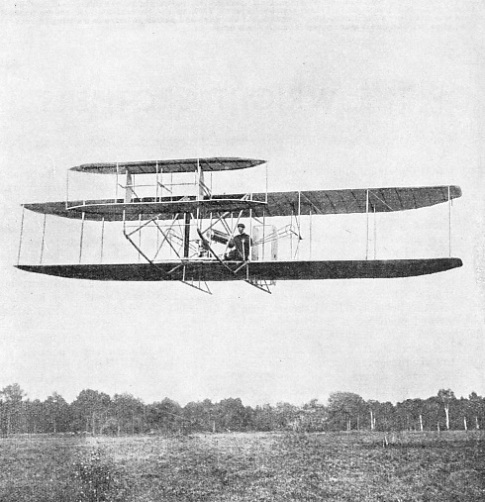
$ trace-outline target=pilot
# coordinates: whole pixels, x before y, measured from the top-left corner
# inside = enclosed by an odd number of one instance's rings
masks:
[[[239,234],[234,237],[229,241],[228,246],[228,250],[225,254],[224,258],[227,260],[240,260],[247,261],[250,256],[250,248],[252,244],[251,238],[245,232],[245,226],[243,223],[239,223],[237,226]]]
[[[209,256],[209,252],[210,250],[208,242],[202,239],[197,241],[198,245],[198,257],[200,258],[204,258]]]

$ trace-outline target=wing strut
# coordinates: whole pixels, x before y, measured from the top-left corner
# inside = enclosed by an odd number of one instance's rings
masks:
[[[24,223],[25,211],[25,207],[23,207],[22,214],[21,223],[20,234],[19,243],[18,256],[17,265],[21,264],[20,263],[21,251],[22,247],[23,233]]]
[[[368,259],[369,247],[369,190],[366,190],[366,253],[365,257],[366,261]]]
[[[190,232],[190,224],[191,214],[189,213],[185,213],[184,216],[184,238],[183,257],[187,259],[188,259],[189,255]]]
[[[451,258],[452,254],[451,239],[451,228],[452,222],[451,217],[453,202],[451,196],[451,188],[452,187],[448,186],[448,213],[449,241],[449,257]]]
[[[39,264],[42,264],[43,260],[44,251],[45,243],[46,223],[47,214],[44,214],[43,223],[43,228],[41,246],[40,257]]]

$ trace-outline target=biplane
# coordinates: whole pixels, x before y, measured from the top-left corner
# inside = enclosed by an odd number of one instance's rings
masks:
[[[115,176],[115,198],[92,200],[69,200],[69,181],[67,182],[66,201],[24,204],[24,209],[44,214],[44,229],[47,215],[81,220],[79,263],[62,265],[42,265],[42,248],[40,263],[35,265],[19,264],[24,219],[22,215],[18,268],[22,270],[70,278],[112,281],[178,281],[210,294],[209,282],[240,280],[269,293],[277,280],[300,280],[374,278],[398,278],[436,273],[462,266],[461,260],[450,256],[441,258],[380,260],[367,258],[360,260],[300,260],[297,250],[302,237],[302,218],[312,218],[327,215],[362,213],[367,215],[367,236],[369,214],[411,210],[448,202],[462,195],[459,186],[396,187],[278,192],[267,192],[267,161],[245,158],[217,157],[173,160],[83,164],[69,169],[79,173]],[[214,173],[266,165],[266,192],[220,194],[214,193],[212,178]],[[104,225],[109,222],[118,222],[127,241],[136,251],[140,260],[136,263],[103,263]],[[101,222],[100,263],[81,263],[84,223],[86,219]],[[289,259],[278,257],[278,243],[284,239],[294,240]],[[244,224],[249,246],[242,251],[236,245],[237,228],[242,229]],[[155,233],[156,241],[150,238],[150,245],[142,243],[142,233]],[[273,222],[282,218],[290,222],[278,227]],[[138,182],[142,175],[145,182]]]

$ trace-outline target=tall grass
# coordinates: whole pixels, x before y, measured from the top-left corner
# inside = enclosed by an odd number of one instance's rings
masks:
[[[0,501],[16,501],[56,502],[60,500],[76,500],[76,490],[72,482],[72,472],[71,468],[75,458],[75,442],[70,438],[57,438],[37,436],[14,436],[0,440]]]
[[[128,490],[123,473],[103,447],[97,445],[93,445],[86,450],[80,452],[77,459],[73,464],[73,475],[75,483],[77,486],[77,498],[79,502],[113,502],[126,500]]]
[[[288,501],[399,501],[482,502],[485,498],[485,439],[482,433],[440,433],[327,433],[304,434],[288,433],[211,434],[180,437],[137,437],[103,438],[83,440],[76,439],[48,438],[30,440],[19,438],[0,441],[0,500],[73,501],[79,502],[150,501]]]

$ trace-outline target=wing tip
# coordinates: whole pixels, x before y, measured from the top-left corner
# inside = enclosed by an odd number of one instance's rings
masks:
[[[460,186],[455,185],[451,187],[453,189],[454,193],[454,198],[458,198],[462,196],[462,190]]]
[[[449,262],[451,266],[450,268],[458,268],[463,266],[463,261],[459,258],[455,257],[453,258],[449,258]]]

